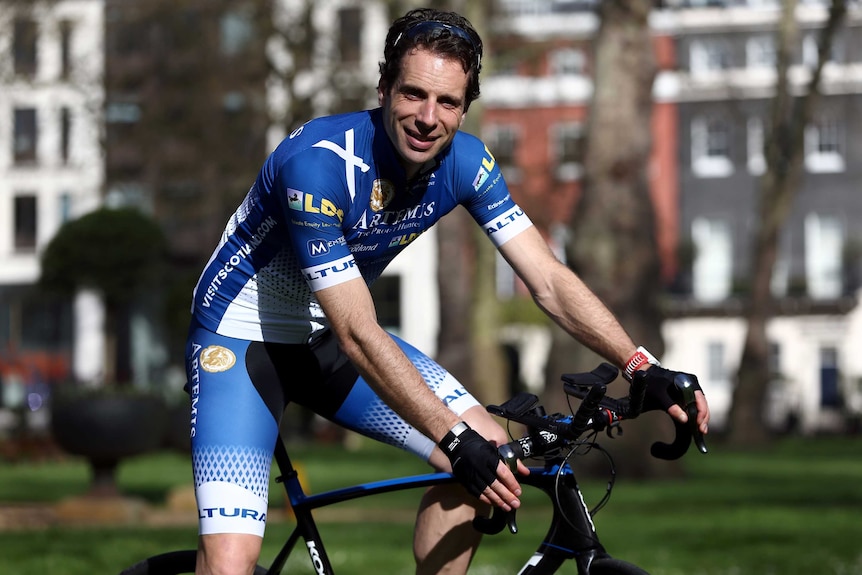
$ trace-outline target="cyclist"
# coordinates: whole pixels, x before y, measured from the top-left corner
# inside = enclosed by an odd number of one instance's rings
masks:
[[[312,120],[291,133],[268,158],[246,197],[229,222],[196,287],[187,350],[187,368],[191,391],[192,456],[200,522],[197,573],[251,573],[260,551],[266,516],[268,472],[285,403],[294,401],[343,426],[415,453],[440,470],[452,471],[462,484],[431,488],[422,498],[413,543],[418,573],[465,573],[479,538],[469,523],[479,507],[517,508],[521,491],[515,476],[499,461],[495,447],[508,437],[461,384],[435,362],[379,326],[368,287],[402,248],[459,204],[464,206],[524,281],[543,310],[575,338],[628,372],[647,368],[658,390],[674,373],[650,366],[656,361],[633,342],[613,316],[571,271],[557,260],[523,211],[513,201],[493,157],[481,141],[458,130],[472,101],[478,97],[483,42],[468,21],[456,13],[419,8],[394,21],[387,35],[378,89],[379,108]],[[698,423],[705,433],[709,415],[702,393],[698,393]],[[683,410],[672,405],[670,415],[685,421]]]

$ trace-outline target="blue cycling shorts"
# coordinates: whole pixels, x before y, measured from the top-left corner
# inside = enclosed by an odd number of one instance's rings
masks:
[[[226,533],[247,533],[263,536],[266,520],[270,466],[283,412],[288,402],[295,402],[342,426],[377,440],[399,447],[427,460],[435,443],[408,424],[377,397],[339,348],[333,334],[326,332],[309,344],[283,344],[243,340],[222,336],[193,324],[187,343],[186,359],[191,405],[192,460],[201,534]],[[430,358],[395,336],[391,336],[416,367],[431,389],[458,415],[479,404],[454,377]]]

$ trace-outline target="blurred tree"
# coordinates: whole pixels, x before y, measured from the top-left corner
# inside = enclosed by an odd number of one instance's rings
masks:
[[[93,289],[99,293],[105,303],[106,363],[104,373],[107,382],[124,384],[129,382],[131,374],[116,370],[118,355],[124,352],[118,348],[118,334],[127,330],[130,305],[164,279],[164,261],[167,244],[166,239],[157,223],[135,209],[111,209],[101,208],[63,225],[42,252],[40,286],[47,290],[71,297],[80,290]]]
[[[769,359],[769,342],[766,331],[767,323],[774,313],[775,299],[771,291],[771,281],[778,253],[779,237],[792,208],[804,167],[804,134],[819,101],[823,65],[829,60],[834,37],[846,14],[846,0],[832,0],[827,21],[820,32],[817,63],[811,73],[807,88],[802,96],[795,96],[788,73],[798,41],[797,0],[783,0],[781,21],[778,33],[777,81],[771,107],[770,122],[764,144],[765,148],[766,170],[759,182],[759,210],[753,250],[752,286],[745,310],[747,330],[729,417],[729,441],[737,446],[767,443],[769,435],[763,415],[767,390],[772,376]]]
[[[651,150],[652,87],[656,66],[648,17],[653,2],[645,1],[606,0],[599,5],[601,23],[595,40],[594,93],[589,115],[583,165],[582,195],[570,225],[566,249],[567,262],[615,314],[636,342],[645,346],[658,356],[664,351],[660,331],[662,316],[658,301],[660,281],[653,209],[649,193],[647,171]],[[564,372],[590,371],[601,359],[576,342],[555,326],[548,365],[549,405],[559,394],[559,375]],[[627,423],[623,445],[615,445],[615,452],[625,449],[626,453],[619,463],[631,474],[655,474],[668,467],[653,466],[646,440],[656,437],[655,431],[641,433],[651,418]],[[623,395],[627,390],[613,385],[612,394]]]
[[[266,40],[272,20],[265,0],[251,0],[239,3],[226,0],[135,0],[106,0],[105,136],[107,204],[114,206],[136,206],[152,214],[169,240],[170,273],[163,287],[171,293],[165,321],[170,325],[167,347],[177,361],[181,359],[192,289],[202,267],[219,238],[225,223],[252,183],[266,152],[267,115],[266,84],[269,71],[265,56]]]

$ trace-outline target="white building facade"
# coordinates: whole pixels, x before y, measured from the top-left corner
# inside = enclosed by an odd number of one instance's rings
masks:
[[[40,273],[39,258],[42,250],[64,222],[97,208],[101,202],[104,173],[101,142],[104,6],[102,0],[62,0],[54,2],[12,3],[0,2],[0,289],[3,293],[0,309],[0,336],[4,365],[15,364],[15,357],[45,343],[33,317],[41,312],[32,298]],[[91,330],[87,323],[99,323],[101,308],[96,297],[82,293],[75,305],[75,315],[83,320],[72,327],[75,349],[65,363],[80,379],[96,378],[102,362],[101,329]],[[33,374],[3,373],[7,381],[26,379]],[[53,352],[64,356],[63,342],[54,337]],[[12,396],[19,392],[7,389]]]

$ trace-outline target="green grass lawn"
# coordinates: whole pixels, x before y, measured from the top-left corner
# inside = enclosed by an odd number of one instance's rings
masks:
[[[768,451],[732,453],[715,446],[707,457],[690,455],[684,460],[688,472],[684,479],[658,482],[635,482],[619,476],[610,504],[595,518],[599,532],[610,553],[639,564],[655,575],[787,575],[862,574],[862,441],[851,438],[784,440]],[[0,573],[14,575],[115,573],[134,560],[162,551],[195,545],[195,527],[159,528],[105,527],[0,532]],[[344,517],[323,521],[320,526],[339,574],[412,573],[411,516],[419,493],[407,492],[347,503]],[[336,447],[297,448],[291,450],[305,471],[314,491],[393,475],[425,472],[425,466],[394,450],[363,443],[360,451],[348,452]],[[0,466],[0,501],[56,501],[87,489],[87,468],[80,462]],[[520,533],[486,537],[470,573],[489,574],[516,573],[545,532],[547,506],[540,495],[528,495],[519,516]],[[123,490],[159,506],[170,488],[190,482],[189,466],[182,456],[161,454],[127,462],[121,469],[120,480]],[[262,559],[271,559],[291,526],[289,521],[269,524]],[[294,552],[288,572],[313,574],[303,552]],[[276,485],[271,490],[273,507],[284,503]],[[599,484],[586,486],[589,497],[599,494]]]

